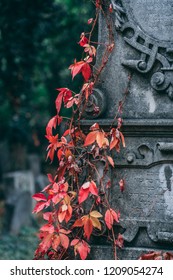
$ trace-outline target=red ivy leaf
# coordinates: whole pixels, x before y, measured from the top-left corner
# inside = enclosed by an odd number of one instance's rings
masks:
[[[58,96],[61,94],[63,95],[63,101],[65,104],[71,99],[72,95],[72,91],[67,88],[58,88],[57,90],[60,92]]]
[[[98,196],[98,190],[96,185],[94,181],[91,181],[90,184],[89,190],[93,195]]]
[[[71,219],[73,210],[71,206],[72,205],[68,205],[68,209],[67,209],[65,218],[65,222],[68,223],[69,220]]]
[[[58,122],[58,126],[61,122],[62,121],[62,117],[54,116],[55,117],[51,118],[46,127],[46,134],[49,135],[47,136],[52,135],[52,131],[53,127],[55,130]]]
[[[60,92],[57,97],[55,102],[57,113],[59,114],[61,108],[63,97],[63,92]]]
[[[91,75],[91,68],[89,64],[87,64],[93,60],[88,59],[87,61],[82,61],[76,62],[75,60],[74,64],[70,65],[69,69],[71,69],[72,78],[73,78],[78,74],[79,74],[81,71],[84,78],[86,82],[87,81],[88,81]]]
[[[73,78],[82,71],[82,67],[84,66],[85,62],[84,61],[80,61],[78,62],[74,61],[74,64],[70,65],[69,69],[71,69],[72,78]]]
[[[43,218],[46,220],[50,222],[52,222],[52,218],[53,214],[52,212],[47,212],[43,214]]]
[[[44,208],[49,206],[50,202],[44,202],[40,201],[39,203],[38,201],[32,213],[37,213],[44,209]]]
[[[89,218],[88,217],[84,223],[84,231],[87,238],[89,240],[91,234],[93,230],[93,227],[92,220]]]
[[[97,133],[97,131],[93,131],[89,133],[86,137],[85,141],[84,146],[88,146],[94,143],[96,139]]]
[[[100,149],[101,148],[102,148],[105,142],[104,132],[99,131],[97,132],[96,141],[98,145]]]
[[[53,234],[50,233],[46,234],[46,235],[43,239],[41,243],[39,245],[39,251],[44,253],[51,247],[52,239]]]
[[[110,144],[110,150],[111,150],[115,147],[118,153],[119,151],[119,143],[121,141],[117,138],[112,137]]]
[[[78,246],[77,250],[82,260],[85,260],[88,254],[89,252],[90,254],[90,248],[88,244],[84,241],[83,240],[80,244],[80,246]]]
[[[79,191],[78,201],[79,203],[80,204],[85,201],[88,197],[89,193],[89,188],[85,189],[84,189],[81,187]]]
[[[47,201],[47,199],[45,195],[41,193],[37,193],[35,194],[31,197],[37,201]]]
[[[110,209],[107,210],[105,214],[105,221],[108,228],[109,229],[111,229],[113,225],[114,219],[118,224],[119,220],[120,214],[115,212],[114,210],[110,208]]]
[[[76,220],[72,227],[74,228],[75,227],[82,227],[83,225],[83,220],[81,219],[77,219],[79,220]]]
[[[90,181],[92,182],[87,182],[83,184],[79,191],[79,195],[78,199],[79,203],[80,204],[85,201],[88,197],[89,193],[94,194],[92,195],[98,196],[98,190],[96,185],[94,181]]]
[[[105,214],[105,222],[109,230],[110,228],[111,230],[113,223],[113,217],[110,210],[108,209]]]
[[[84,47],[88,42],[87,36],[86,38],[83,34],[83,36],[81,36],[81,40],[79,42],[80,46]]]
[[[58,214],[58,219],[61,224],[62,222],[65,218],[66,214],[66,211],[62,212]]]
[[[79,239],[74,239],[73,241],[72,239],[71,246],[74,246],[74,251],[75,255],[78,253],[83,261],[84,260],[88,257],[87,256],[90,252],[90,248],[88,244],[89,243],[87,243],[83,240],[80,241]]]
[[[112,209],[110,209],[112,215],[114,220],[118,223],[119,223],[120,213],[119,212],[117,213]]]
[[[47,154],[47,159],[50,158],[51,162],[53,161],[54,157],[55,150],[54,146],[51,146]]]
[[[61,234],[61,232],[59,236],[60,236],[60,241],[62,246],[66,249],[69,247],[69,240],[68,236],[64,235],[66,234]]]
[[[88,81],[91,75],[91,71],[92,73],[90,65],[87,63],[85,63],[82,68],[82,74],[86,82],[87,81]]]
[[[56,251],[58,246],[60,245],[60,236],[58,235],[54,235],[54,237],[52,243],[52,248]]]
[[[76,243],[79,243],[79,239],[73,239],[70,244],[70,246],[74,246],[78,244]]]
[[[55,232],[54,231],[54,226],[50,224],[47,224],[43,225],[40,229],[40,231],[45,231],[51,233]]]
[[[107,157],[107,158],[111,166],[114,167],[115,165],[113,160],[112,157],[108,156]]]

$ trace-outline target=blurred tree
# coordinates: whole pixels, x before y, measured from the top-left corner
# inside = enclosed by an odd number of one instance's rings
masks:
[[[58,87],[68,87],[71,82],[68,66],[72,63],[74,58],[78,58],[76,54],[80,57],[80,53],[78,44],[80,33],[84,31],[83,26],[87,21],[88,17],[92,17],[92,6],[90,0],[63,0],[48,0],[44,1],[40,0],[0,0],[0,104],[0,109],[1,129],[0,127],[1,140],[8,138],[10,143],[16,151],[15,158],[20,151],[21,145],[29,146],[30,150],[35,149],[39,151],[40,139],[44,134],[44,128],[49,116],[55,113],[52,105],[55,99],[57,93],[55,89]],[[79,90],[79,80],[74,83],[74,89]],[[19,144],[18,150],[15,146]]]

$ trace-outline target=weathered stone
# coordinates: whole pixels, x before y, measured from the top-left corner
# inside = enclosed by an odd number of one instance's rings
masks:
[[[151,118],[153,119],[168,118],[172,119],[172,114],[173,104],[168,97],[172,98],[172,92],[173,84],[172,80],[173,70],[172,66],[173,54],[172,24],[173,20],[172,16],[173,12],[172,0],[139,1],[137,0],[126,1],[112,0],[112,4],[115,9],[114,16],[115,28],[116,30],[117,20],[116,16],[119,10],[118,16],[122,21],[115,35],[115,40],[116,46],[105,70],[101,76],[101,81],[98,85],[99,90],[103,92],[106,97],[107,108],[104,112],[103,116],[107,118],[113,118],[120,99],[122,99],[128,80],[129,73],[133,74],[130,88],[130,92],[126,100],[126,105],[123,113],[125,118]],[[106,25],[103,17],[101,16],[100,20],[99,37],[98,41],[104,43],[108,42]],[[103,49],[102,45],[99,45],[98,52],[97,62],[99,66]],[[107,4],[110,1],[103,1]],[[124,12],[120,12],[122,8]]]
[[[97,88],[98,94],[105,96],[104,105],[100,101],[101,113],[97,121],[105,130],[109,127],[117,111],[119,103],[123,98],[125,90],[129,82],[128,78],[129,74],[132,76],[129,87],[129,92],[123,110],[123,132],[126,142],[126,148],[122,148],[120,153],[113,152],[112,155],[116,162],[115,168],[111,172],[112,189],[111,196],[111,206],[121,212],[120,225],[125,241],[125,248],[117,252],[120,259],[132,259],[139,258],[140,254],[146,252],[154,250],[173,250],[173,113],[173,69],[172,65],[173,59],[173,0],[111,0],[114,11],[113,15],[115,34],[115,42],[116,46],[108,63],[100,78]],[[92,250],[91,258],[102,259],[109,259],[113,258],[112,248],[103,243]],[[108,34],[104,17],[100,14],[99,33],[99,42],[108,43]],[[104,44],[99,44],[97,56],[97,69],[101,61]],[[118,182],[122,177],[125,181],[125,191],[121,193]],[[86,120],[82,122],[86,130],[97,120]],[[105,14],[107,12],[110,1],[104,0]],[[96,104],[99,105],[99,99]]]

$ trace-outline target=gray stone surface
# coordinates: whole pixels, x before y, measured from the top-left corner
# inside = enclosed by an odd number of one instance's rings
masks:
[[[123,98],[125,88],[128,82],[128,74],[132,73],[132,81],[130,87],[130,92],[126,101],[126,105],[124,109],[124,118],[150,118],[154,119],[165,118],[172,118],[173,102],[169,102],[173,97],[173,70],[172,66],[173,56],[173,44],[172,31],[173,25],[172,10],[173,12],[172,0],[152,0],[154,1],[144,0],[141,1],[135,0],[128,1],[124,0],[120,1],[116,0],[111,0],[115,9],[114,14],[115,29],[118,29],[115,35],[115,42],[116,46],[105,70],[102,75],[100,84],[98,84],[98,88],[106,95],[107,108],[110,110],[105,109],[103,117],[110,118],[114,117],[115,109],[118,105],[119,100]],[[101,16],[100,22],[99,35],[99,42],[106,43],[108,42],[106,27],[104,20]],[[125,13],[119,12],[118,17],[123,20],[119,28],[116,27],[117,21],[116,17],[118,9],[119,6]],[[98,49],[97,62],[99,66],[101,55],[103,51],[102,44]]]
[[[119,251],[119,259],[134,259],[139,257],[141,253],[156,250],[173,250],[173,113],[173,36],[173,0],[111,0],[114,9],[113,16],[115,35],[115,48],[105,69],[102,73],[96,91],[97,106],[101,105],[101,113],[93,117],[90,110],[88,118],[82,122],[86,130],[97,120],[93,118],[100,117],[97,121],[106,130],[112,122],[117,110],[119,101],[123,99],[124,93],[128,83],[128,74],[132,75],[128,94],[123,111],[123,132],[126,142],[126,148],[122,148],[120,153],[112,152],[116,164],[111,173],[112,188],[111,195],[111,206],[121,212],[120,226],[125,240],[125,248]],[[91,258],[102,259],[109,259],[113,258],[111,249],[104,243],[93,248]],[[106,26],[104,18],[100,15],[99,30],[99,42],[104,43],[108,42]],[[99,44],[97,56],[97,67],[99,67],[103,51],[103,45]],[[121,193],[118,182],[122,177],[125,181],[125,191]],[[104,4],[108,7],[110,1],[105,0]]]
[[[124,259],[125,260],[138,260],[141,255],[141,254],[145,254],[149,252],[150,251],[151,253],[151,248],[138,248],[133,247],[129,248],[117,249],[117,259],[120,260]],[[93,246],[93,247],[91,250],[91,259],[102,260],[112,260],[113,258],[113,252],[111,247],[109,246]],[[172,252],[169,250],[167,250],[167,252]]]

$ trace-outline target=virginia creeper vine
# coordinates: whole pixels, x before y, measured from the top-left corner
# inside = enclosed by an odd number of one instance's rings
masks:
[[[101,0],[95,0],[96,11],[95,18],[87,20],[91,27],[91,31],[88,33],[83,32],[80,37],[79,44],[83,50],[83,59],[74,62],[70,67],[72,78],[79,74],[82,74],[84,82],[78,94],[67,88],[61,88],[57,89],[58,93],[55,103],[57,113],[48,123],[46,129],[46,137],[49,142],[47,150],[47,158],[52,162],[56,156],[58,159],[58,168],[55,176],[48,174],[49,185],[44,188],[41,193],[36,193],[33,197],[37,202],[33,211],[34,213],[43,212],[43,219],[47,222],[40,229],[39,237],[40,243],[35,253],[35,259],[73,259],[77,256],[85,260],[90,252],[90,247],[89,243],[93,234],[101,233],[100,235],[107,234],[108,240],[112,242],[115,260],[117,259],[116,248],[123,246],[123,240],[122,235],[114,232],[114,224],[119,224],[120,213],[110,205],[109,198],[111,185],[110,180],[106,176],[110,168],[114,167],[114,161],[111,155],[111,150],[120,151],[120,145],[125,146],[125,142],[124,137],[121,131],[122,119],[119,117],[126,97],[119,104],[116,115],[109,131],[104,131],[97,122],[92,125],[88,134],[84,133],[81,123],[86,106],[101,73],[105,67],[113,50],[115,45],[114,41],[113,26],[111,18],[112,8],[110,4],[108,11],[104,12],[104,7]],[[92,41],[93,34],[100,12],[104,16],[108,31],[108,42],[104,45],[104,49],[100,66],[97,69],[95,65],[96,47],[101,43]],[[68,121],[67,118],[60,115],[62,103],[67,108],[72,108],[72,116]],[[55,133],[57,128],[66,119],[68,127],[61,136]],[[120,190],[124,192],[124,181],[122,178],[119,183]],[[99,170],[99,162],[104,166],[102,174]],[[94,109],[97,113],[99,109],[95,105]],[[128,87],[124,95],[128,95]],[[129,74],[129,83],[131,78]]]

